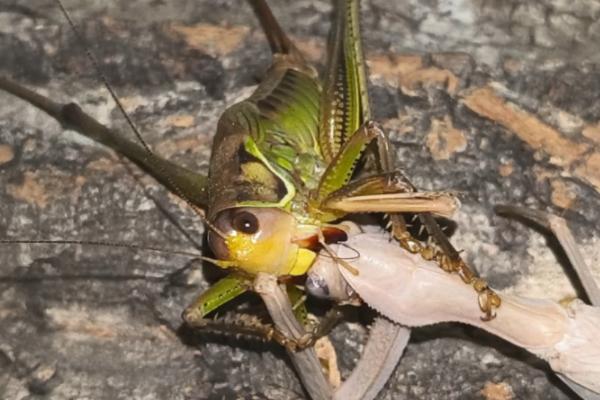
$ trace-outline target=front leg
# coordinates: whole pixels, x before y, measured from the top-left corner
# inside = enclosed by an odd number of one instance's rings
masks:
[[[245,276],[233,273],[221,279],[204,292],[190,305],[183,311],[182,318],[190,328],[207,330],[230,335],[240,335],[260,338],[268,341],[273,340],[285,347],[293,348],[296,344],[271,324],[265,324],[255,316],[247,314],[237,314],[216,319],[205,318],[206,316],[225,304],[252,289],[252,280]]]
[[[319,360],[313,347],[306,348],[307,344],[306,333],[293,311],[289,298],[281,289],[276,277],[269,274],[259,273],[253,282],[245,277],[233,275],[222,280],[206,292],[190,307],[184,311],[183,317],[187,324],[194,328],[207,329],[227,334],[238,334],[262,338],[266,340],[275,340],[286,348],[306,389],[312,398],[321,399],[331,398],[331,388],[324,376]],[[250,288],[259,294],[265,303],[274,324],[264,324],[254,316],[242,315],[229,318],[213,320],[204,318],[208,310],[226,302],[232,295],[240,291],[240,286],[244,291]]]
[[[568,258],[579,279],[582,286],[592,305],[600,307],[600,288],[578,247],[565,219],[542,211],[530,209],[522,207],[506,205],[499,205],[494,208],[499,215],[506,216],[518,216],[534,222],[549,230],[555,235]]]
[[[316,323],[306,320],[306,309],[297,289],[292,283],[287,286],[287,293],[292,305],[295,318],[300,322],[302,327],[310,326],[309,330],[298,337],[293,336],[280,329],[275,325],[263,322],[255,316],[247,314],[228,315],[222,318],[212,319],[205,317],[221,306],[253,288],[251,279],[246,276],[233,273],[223,278],[206,290],[189,306],[182,312],[182,318],[190,328],[207,330],[230,335],[240,335],[259,338],[268,341],[274,341],[292,352],[300,351],[313,346],[318,339],[328,334],[342,318],[342,314],[339,308],[335,307],[327,313],[320,323]]]
[[[337,308],[333,308],[326,315],[321,322],[317,323],[310,331],[305,333],[298,337],[291,336],[289,333],[273,324],[264,322],[254,315],[243,313],[238,313],[215,319],[205,318],[198,318],[197,316],[185,315],[184,318],[189,327],[195,329],[208,331],[226,335],[241,336],[251,338],[256,338],[267,342],[272,341],[286,348],[287,351],[292,353],[305,350],[314,346],[319,339],[328,335],[331,331],[342,319],[342,314]]]

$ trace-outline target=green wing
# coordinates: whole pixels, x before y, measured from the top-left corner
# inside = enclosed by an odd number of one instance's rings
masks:
[[[252,130],[252,137],[261,153],[267,158],[289,173],[291,180],[300,181],[308,187],[314,187],[316,176],[320,175],[322,165],[318,142],[320,88],[315,76],[292,66],[274,64],[267,80],[268,87],[261,85],[257,90],[248,100],[256,105],[257,114],[255,118],[255,126]]]
[[[327,72],[325,77],[321,105],[321,114],[319,144],[324,157],[329,162],[338,154],[342,146],[355,131],[365,122],[371,118],[367,88],[365,64],[361,43],[358,0],[336,0],[336,13],[329,43],[329,56]]]
[[[251,0],[251,4],[264,30],[273,53],[273,61],[263,81],[249,98],[230,107],[221,117],[213,143],[213,153],[209,175],[211,189],[210,193],[211,215],[225,208],[243,205],[286,207],[298,193],[305,194],[318,185],[318,178],[325,169],[318,141],[321,89],[316,71],[309,65],[278,24],[264,0]]]

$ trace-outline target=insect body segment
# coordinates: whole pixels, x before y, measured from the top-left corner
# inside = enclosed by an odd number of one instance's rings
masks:
[[[308,268],[316,256],[312,251],[302,248],[294,242],[294,235],[297,231],[297,223],[293,215],[285,211],[275,208],[242,207],[223,210],[217,216],[215,224],[219,230],[225,233],[225,240],[209,232],[209,242],[217,257],[224,260],[235,260],[237,267],[253,275],[262,272],[270,273],[278,276],[303,274]]]

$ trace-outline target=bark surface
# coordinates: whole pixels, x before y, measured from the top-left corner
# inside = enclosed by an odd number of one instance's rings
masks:
[[[476,0],[444,2],[364,0],[361,9],[374,113],[396,144],[397,163],[420,188],[460,191],[462,206],[456,217],[458,228],[452,239],[468,260],[494,287],[529,296],[559,300],[576,294],[577,285],[564,274],[563,255],[552,250],[556,243],[531,228],[493,215],[493,204],[509,203],[547,210],[566,217],[596,275],[600,277],[600,2],[593,0],[510,1]],[[275,345],[209,335],[194,335],[181,327],[180,312],[208,283],[212,271],[178,256],[94,246],[1,246],[0,250],[0,399],[207,399],[260,398],[299,399],[305,395],[284,351]],[[114,0],[102,2],[65,2],[127,110],[157,153],[199,171],[206,171],[217,118],[227,105],[249,94],[269,63],[270,53],[249,6],[243,1],[174,0],[167,2],[144,0]],[[0,92],[0,238],[102,240],[189,250],[202,242],[202,223],[151,179],[129,171],[113,153],[71,132],[66,133],[51,119],[6,94]],[[542,361],[479,330],[453,325],[418,329],[380,399],[538,398],[565,399],[573,396]],[[53,1],[0,0],[0,72],[61,102],[76,101],[99,120],[130,133]],[[309,58],[322,67],[331,8],[330,1],[272,1],[273,11]],[[343,375],[347,376],[364,343],[369,315],[359,314],[332,333]],[[189,233],[185,237],[174,221]]]

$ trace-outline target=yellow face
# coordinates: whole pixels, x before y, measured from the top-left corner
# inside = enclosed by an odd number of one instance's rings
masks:
[[[298,227],[295,218],[289,213],[277,208],[245,207],[227,209],[218,213],[213,223],[226,237],[222,238],[213,232],[209,232],[208,241],[217,258],[230,262],[240,269],[254,275],[260,272],[270,273],[277,276],[286,275],[302,275],[306,272],[314,260],[316,254],[310,250],[302,248],[294,242]]]

